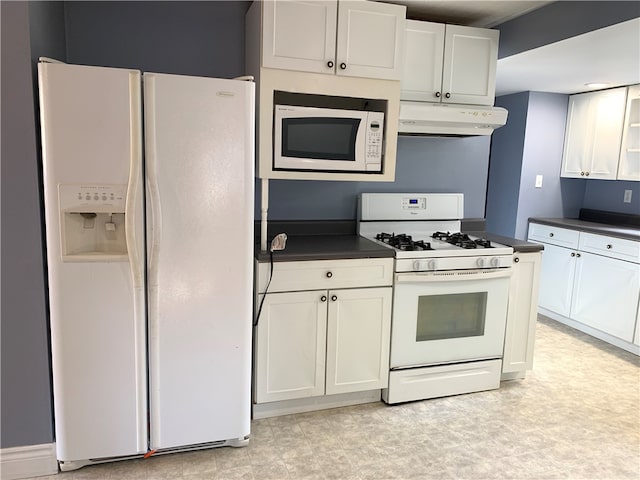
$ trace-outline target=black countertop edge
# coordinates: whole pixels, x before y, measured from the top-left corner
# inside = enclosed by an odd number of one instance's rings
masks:
[[[631,227],[640,228],[640,215],[627,214],[623,213],[613,212],[581,208],[578,219],[585,221],[610,225],[618,227]]]
[[[552,226],[591,233],[603,235],[635,241],[640,241],[640,227],[636,227],[627,225],[622,226],[600,223],[578,219],[564,218],[550,218],[530,217],[528,222]]]
[[[356,220],[269,220],[267,224],[267,238],[269,242],[279,233],[286,233],[288,237],[297,236],[312,236],[317,235],[321,236],[338,235],[357,235],[357,224]],[[256,242],[259,242],[261,235],[261,222],[257,219],[254,223],[254,229]]]

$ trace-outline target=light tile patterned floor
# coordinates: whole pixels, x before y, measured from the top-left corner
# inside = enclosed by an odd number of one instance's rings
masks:
[[[523,381],[504,382],[499,390],[390,406],[380,403],[253,421],[252,438],[249,447],[234,449],[229,447],[93,466],[45,478],[50,480],[109,479],[174,479],[193,480],[253,479],[258,480],[315,479],[361,480],[412,479],[640,479],[640,358],[541,316],[538,325],[534,368]]]

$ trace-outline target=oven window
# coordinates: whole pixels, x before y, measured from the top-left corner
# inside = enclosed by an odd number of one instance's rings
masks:
[[[306,117],[304,118],[283,118],[282,123],[282,157],[290,157],[346,161],[355,161],[356,145],[356,137],[361,120],[356,118]]]
[[[487,292],[419,296],[418,302],[416,342],[454,338],[480,336],[484,335],[486,311]]]

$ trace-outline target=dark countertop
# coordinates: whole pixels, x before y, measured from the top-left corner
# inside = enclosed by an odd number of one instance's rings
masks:
[[[534,243],[494,234],[484,231],[463,231],[467,234],[480,237],[485,238],[493,242],[499,243],[504,245],[511,246],[516,253],[526,253],[537,252],[543,250],[544,246],[538,243]]]
[[[273,252],[273,261],[339,260],[346,259],[375,258],[394,258],[394,250],[388,247],[383,246],[357,235],[292,235],[288,237],[285,250]],[[270,252],[261,252],[259,243],[255,249],[255,256],[258,261],[270,261]]]
[[[614,225],[594,222],[577,219],[561,218],[548,218],[530,217],[529,222],[559,227],[574,230],[578,230],[596,234],[608,235],[609,236],[637,241],[640,241],[640,227],[629,225]]]

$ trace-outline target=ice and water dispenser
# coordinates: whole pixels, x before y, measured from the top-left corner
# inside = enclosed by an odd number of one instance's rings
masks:
[[[59,203],[62,223],[61,236],[62,256],[65,261],[126,261],[128,257],[125,230],[126,185],[110,185],[98,184],[66,185],[60,184],[59,189]]]

